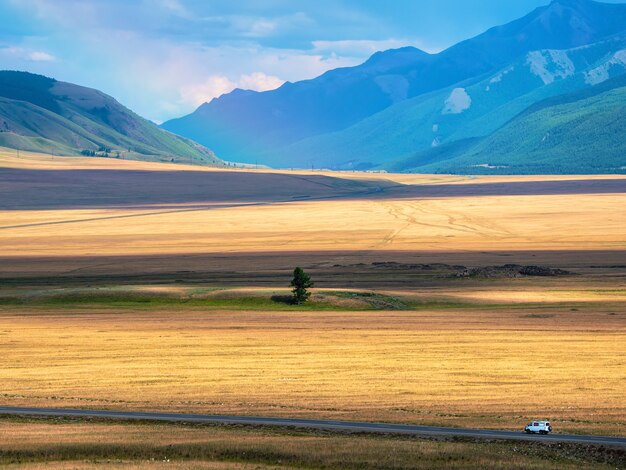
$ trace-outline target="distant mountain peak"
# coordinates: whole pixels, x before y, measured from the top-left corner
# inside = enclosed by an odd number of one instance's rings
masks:
[[[422,50],[412,46],[406,46],[406,47],[391,49],[377,52],[370,56],[369,58],[361,67],[368,69],[374,68],[387,69],[412,63],[422,60],[425,58],[430,57],[430,54]]]
[[[553,0],[550,4],[543,8],[548,11],[553,11],[556,9],[561,9],[573,10],[583,14],[594,11],[604,11],[614,9],[619,9],[624,4],[616,3],[610,3],[600,2],[593,0]]]
[[[547,12],[552,13],[554,12],[561,13],[565,10],[574,11],[581,13],[583,13],[591,8],[605,5],[607,4],[600,4],[591,0],[553,0],[545,9]]]
[[[404,46],[404,47],[389,49],[383,51],[379,51],[371,55],[368,61],[373,60],[378,60],[383,57],[396,56],[401,55],[407,57],[414,56],[418,57],[423,56],[429,56],[430,54],[420,49],[413,46]]]
[[[450,87],[463,88],[466,81],[499,71],[516,61],[527,61],[528,54],[534,51],[562,51],[597,43],[626,32],[626,5],[583,0],[546,0],[546,4],[507,24],[496,26],[475,37],[463,41],[437,54],[431,54],[411,46],[377,52],[360,65],[331,70],[318,77],[289,84],[267,92],[253,93],[233,92],[207,103],[190,115],[164,123],[162,127],[209,145],[231,160],[252,162],[257,159],[266,163],[289,166],[299,163],[309,166],[306,158],[320,162],[321,152],[311,152],[309,157],[297,151],[296,143],[347,130],[352,126],[400,102]],[[537,76],[545,82],[552,82],[553,77],[568,76],[579,66],[572,67],[564,54],[537,54],[530,57]],[[478,99],[472,109],[481,109]],[[407,132],[404,138],[412,139],[414,134]]]

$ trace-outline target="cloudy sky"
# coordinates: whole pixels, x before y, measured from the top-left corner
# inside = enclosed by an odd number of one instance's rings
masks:
[[[145,117],[159,122],[191,112],[199,105],[236,87],[258,90],[274,89],[284,82],[312,78],[329,69],[359,64],[375,51],[411,45],[434,53],[495,25],[515,19],[548,2],[544,0],[395,0],[389,3],[375,0],[0,0],[0,68],[30,71],[102,90]]]

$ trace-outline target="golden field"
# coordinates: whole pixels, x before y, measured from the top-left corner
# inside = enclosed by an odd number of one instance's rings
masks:
[[[530,419],[550,418],[558,432],[626,435],[626,176],[578,176],[476,177],[258,170],[230,170],[93,158],[62,158],[0,151],[0,405],[187,411],[208,413],[351,419],[519,430]],[[111,468],[170,465],[174,468],[286,468],[308,464],[336,468],[415,467],[417,461],[425,468],[543,468],[592,467],[599,462],[541,447],[541,455],[504,443],[462,443],[280,432],[269,430],[1,419],[0,424],[0,466],[29,462],[33,468],[86,468],[107,463]],[[572,274],[552,277],[462,277],[466,268],[513,263],[567,269]],[[311,273],[318,287],[309,306],[295,307],[271,299],[284,294],[295,265]],[[177,461],[157,462],[166,449]]]
[[[0,164],[22,173],[9,174],[1,192],[4,210],[0,210],[0,244],[4,257],[71,257],[87,256],[189,255],[210,253],[307,252],[403,251],[411,253],[505,251],[610,251],[622,258],[626,247],[626,180],[622,177],[571,177],[494,177],[470,178],[406,175],[367,174],[301,175],[288,172],[251,172],[193,168],[186,177],[185,166],[100,159],[25,157],[16,162],[15,157],[0,154]],[[622,192],[598,193],[598,185],[610,184]],[[97,160],[90,171],[80,173],[91,160]],[[596,185],[587,193],[585,184]],[[507,195],[507,183],[514,189]]]
[[[305,311],[244,310],[227,306],[206,308],[195,305],[115,306],[95,302],[91,304],[4,306],[0,314],[0,375],[3,381],[3,404],[190,411],[206,413],[301,416],[515,429],[534,417],[553,419],[558,431],[625,435],[626,405],[622,397],[626,382],[626,323],[623,302],[581,304],[567,303],[524,305],[467,305],[462,308],[425,307],[399,311],[345,311]]]
[[[369,250],[434,251],[596,250],[624,250],[626,246],[626,194],[582,196],[553,196],[546,200],[545,196],[490,197],[477,201],[471,198],[456,198],[448,200],[330,201],[302,202],[278,205],[199,210],[167,211],[115,209],[0,212],[1,227],[14,227],[0,230],[0,242],[6,253],[16,256],[136,255],[146,254],[223,252]]]
[[[383,468],[406,469],[452,469],[475,468],[540,469],[574,469],[583,467],[591,469],[608,469],[620,464],[620,455],[613,456],[564,445],[554,446],[535,445],[527,443],[428,441],[408,438],[340,435],[328,435],[304,432],[261,429],[250,430],[224,427],[146,424],[118,424],[103,422],[80,423],[70,421],[0,420],[0,435],[3,439],[0,449],[0,464],[3,468],[56,469],[89,469],[96,468],[119,469],[153,468],[184,469],[277,469],[300,468],[375,469]]]

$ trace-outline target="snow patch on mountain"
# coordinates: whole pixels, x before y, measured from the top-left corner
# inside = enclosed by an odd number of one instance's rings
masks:
[[[492,78],[491,79],[489,83],[493,84],[501,82],[504,77],[508,74],[514,71],[515,67],[514,66],[510,66],[502,71]]]
[[[467,110],[471,107],[472,102],[471,98],[464,88],[455,88],[445,102],[442,114],[460,114]]]
[[[541,78],[545,85],[551,84],[558,78],[563,79],[573,75],[576,71],[575,65],[569,57],[566,51],[554,50],[546,50],[542,51],[533,51],[527,54],[527,64],[533,74]]]
[[[585,73],[585,82],[590,85],[596,85],[607,81],[610,77],[610,70],[615,66],[619,66],[626,67],[626,49],[616,52],[611,59],[607,61],[603,64]]]

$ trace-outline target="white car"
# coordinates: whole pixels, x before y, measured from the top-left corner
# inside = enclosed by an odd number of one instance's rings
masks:
[[[547,434],[551,432],[552,428],[550,422],[544,421],[535,421],[528,423],[525,428],[525,432],[529,434],[532,433]]]

